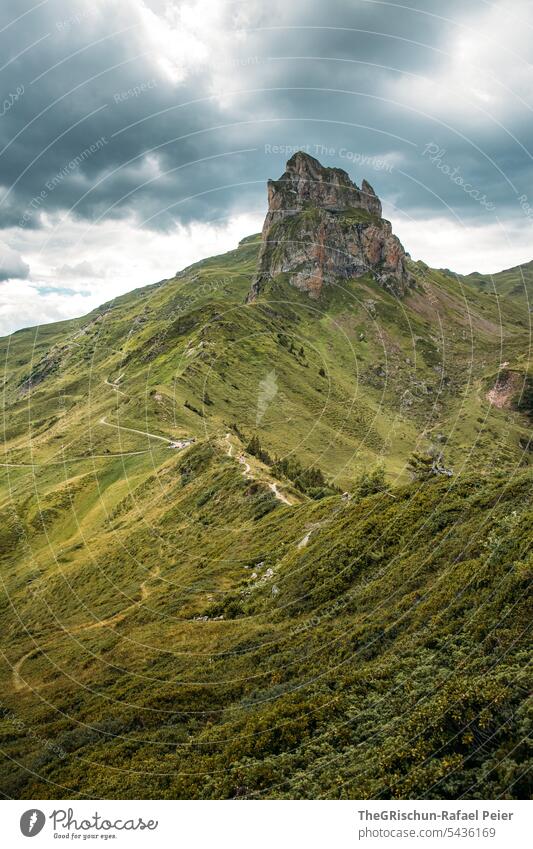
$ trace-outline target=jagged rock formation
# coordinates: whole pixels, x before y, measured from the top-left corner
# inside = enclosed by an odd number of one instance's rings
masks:
[[[281,273],[288,273],[291,284],[318,299],[324,285],[331,285],[338,279],[356,277],[370,272],[381,285],[399,295],[403,294],[412,281],[406,266],[406,254],[398,238],[393,234],[390,222],[383,219],[381,202],[368,182],[364,179],[360,190],[342,169],[323,167],[315,158],[298,151],[287,163],[286,170],[280,180],[268,180],[268,210],[262,233],[262,243],[257,272],[249,297],[253,301],[269,280]]]

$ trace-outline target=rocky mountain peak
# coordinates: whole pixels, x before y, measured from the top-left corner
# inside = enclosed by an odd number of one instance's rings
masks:
[[[371,214],[381,217],[382,211],[381,202],[368,182],[364,180],[361,189],[351,181],[349,175],[343,169],[323,167],[318,160],[300,150],[289,159],[286,165],[286,171],[278,181],[268,180],[269,211],[282,210],[286,212],[301,210],[306,204],[312,204],[323,209],[333,212],[346,210],[351,208],[367,210]]]
[[[319,297],[323,286],[333,284],[338,280],[370,273],[384,286],[400,296],[410,284],[410,276],[406,268],[404,248],[392,231],[390,223],[382,218],[381,202],[371,185],[364,179],[360,189],[343,169],[324,167],[317,159],[299,150],[287,161],[285,173],[277,180],[268,180],[268,209],[262,233],[262,242],[257,273],[248,299],[253,299],[270,279],[282,273],[288,274],[291,283],[314,297]]]

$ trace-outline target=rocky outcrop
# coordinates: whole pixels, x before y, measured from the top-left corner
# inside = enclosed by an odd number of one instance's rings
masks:
[[[311,297],[318,298],[324,286],[333,285],[335,281],[370,273],[382,286],[401,296],[412,282],[406,266],[406,254],[400,242],[392,232],[391,224],[382,218],[381,202],[369,183],[364,179],[360,189],[352,182],[346,172],[337,168],[325,168],[316,159],[300,151],[287,162],[286,171],[280,179],[268,181],[268,210],[264,225],[257,273],[249,297],[252,301],[262,290],[269,280],[280,274],[287,274],[292,285],[308,293]]]

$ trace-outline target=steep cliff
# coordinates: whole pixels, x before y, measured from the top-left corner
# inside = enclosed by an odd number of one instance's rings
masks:
[[[382,205],[371,185],[364,179],[361,189],[351,181],[347,173],[341,169],[323,167],[315,158],[298,151],[287,163],[286,171],[278,181],[268,180],[268,210],[262,233],[262,242],[257,271],[249,296],[251,301],[261,292],[267,282],[280,273],[287,273],[292,284],[315,298],[319,297],[323,286],[334,285],[336,281],[369,273],[384,287],[401,296],[410,285],[411,277],[406,265],[406,254],[399,240],[392,232],[391,224],[382,218]]]

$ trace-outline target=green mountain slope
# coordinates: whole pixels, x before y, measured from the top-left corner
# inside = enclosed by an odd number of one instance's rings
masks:
[[[508,274],[499,298],[487,295],[479,282],[409,262],[415,286],[399,301],[367,275],[324,289],[318,301],[297,290],[280,273],[253,303],[245,303],[259,254],[259,237],[251,237],[229,254],[203,261],[169,279],[119,298],[81,319],[25,330],[1,341],[4,452],[0,469],[2,663],[0,667],[2,758],[0,789],[15,798],[102,797],[483,797],[525,794],[527,707],[525,593],[531,570],[529,316]],[[437,445],[454,476],[424,483],[409,483],[408,458]],[[383,464],[386,477],[367,495],[360,476]]]
[[[486,295],[493,298],[502,298],[506,300],[513,300],[526,308],[526,313],[531,313],[531,293],[533,289],[533,261],[490,275],[482,275],[476,272],[463,278],[464,280],[474,284]],[[528,316],[524,315],[524,326],[529,326]]]
[[[233,420],[248,435],[256,429],[274,453],[297,451],[303,461],[314,459],[344,487],[356,472],[379,456],[391,474],[401,474],[411,450],[444,436],[452,464],[460,462],[466,447],[480,469],[493,466],[495,446],[503,433],[502,462],[521,462],[520,439],[527,435],[528,421],[513,414],[525,389],[530,334],[523,308],[512,300],[497,304],[478,289],[421,265],[412,265],[417,283],[407,298],[396,300],[367,276],[329,288],[317,303],[291,288],[281,274],[266,295],[253,304],[244,303],[257,258],[257,239],[252,237],[231,253],[198,264],[175,278],[117,299],[82,319],[18,332],[3,342],[6,463],[47,462],[64,452],[69,456],[148,447],[147,440],[101,424],[101,418],[166,437],[217,435]],[[511,397],[502,409],[487,403],[487,393],[493,386],[504,361],[519,374]],[[258,397],[262,380],[275,370],[275,393],[258,422]]]
[[[120,500],[104,497],[110,516],[95,536],[57,548],[65,531],[52,515],[43,520],[57,559],[52,564],[44,552],[44,530],[31,533],[35,548],[42,539],[42,561],[2,567],[10,588],[1,617],[8,624],[1,684],[8,710],[1,725],[5,759],[1,785],[8,795],[36,798],[64,796],[162,797],[466,797],[521,796],[526,792],[527,672],[527,586],[531,579],[531,512],[524,509],[532,487],[529,472],[488,484],[476,478],[412,485],[350,503],[338,496],[287,506],[276,500],[266,486],[246,479],[224,445],[208,442],[165,460],[156,472],[137,483],[138,466],[131,469],[130,492]],[[78,493],[69,485],[75,511],[85,499],[81,481]],[[38,728],[38,739],[26,734],[27,727]]]

